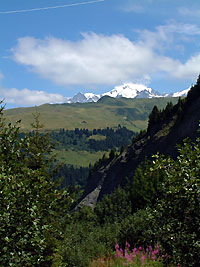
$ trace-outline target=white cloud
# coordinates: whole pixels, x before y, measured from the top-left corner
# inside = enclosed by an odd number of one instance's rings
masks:
[[[194,8],[182,7],[178,9],[178,13],[185,16],[199,17],[200,15],[200,9],[198,8]]]
[[[197,77],[200,73],[200,53],[191,57],[188,61],[183,64],[178,65],[177,69],[174,71],[173,76],[177,77],[178,78],[188,78],[194,80],[196,80]]]
[[[195,37],[200,35],[200,29],[197,25],[193,24],[179,23],[173,20],[169,20],[166,24],[162,25],[156,27],[155,31],[145,30],[139,31],[137,30],[135,31],[139,33],[139,37],[142,41],[150,46],[155,49],[156,48],[160,48],[158,49],[164,50],[167,48],[172,49],[176,49],[176,46],[179,50],[182,45],[183,48],[183,42],[185,41],[189,42],[190,41],[192,36]]]
[[[0,90],[0,94],[3,99],[5,99],[4,102],[8,104],[14,104],[22,106],[27,106],[40,105],[46,103],[56,103],[65,102],[66,99],[61,95],[57,94],[48,93],[43,91],[34,91],[27,89],[25,89],[19,90],[15,88],[9,89],[5,89],[1,87]]]
[[[165,71],[169,63],[171,65],[175,62],[169,58],[155,54],[152,48],[148,47],[148,45],[139,43],[134,43],[127,38],[121,35],[116,35],[108,36],[93,34],[84,34],[83,39],[77,42],[66,41],[53,38],[48,38],[44,40],[41,40],[29,37],[19,39],[17,47],[13,51],[15,60],[20,63],[30,67],[35,72],[46,78],[50,79],[59,84],[66,85],[111,84],[115,84],[137,79],[142,79],[154,72],[159,71]]]
[[[83,34],[81,40],[75,42],[67,40],[63,40],[54,38],[47,38],[43,40],[30,37],[26,37],[19,39],[16,47],[12,50],[14,59],[18,62],[26,66],[43,77],[51,80],[55,83],[68,86],[69,85],[112,85],[132,81],[144,80],[154,74],[161,72],[176,78],[193,77],[199,73],[199,63],[200,59],[198,55],[191,57],[185,63],[164,55],[158,49],[159,45],[163,42],[163,46],[169,42],[173,43],[174,33],[180,33],[181,36],[186,35],[200,35],[200,30],[196,25],[182,24],[168,24],[157,27],[155,32],[146,31],[140,32],[140,39],[136,43],[121,35],[113,35],[109,36],[94,34],[96,33]]]
[[[196,25],[195,24],[179,23],[175,22],[177,21],[171,20],[165,25],[162,25],[157,27],[157,32],[161,33],[159,34],[163,33],[167,34],[168,33],[175,33],[187,35],[200,35],[200,28]]]
[[[130,3],[130,2],[126,4],[121,7],[120,9],[125,12],[141,13],[143,13],[145,10],[143,6],[139,4],[135,3]]]

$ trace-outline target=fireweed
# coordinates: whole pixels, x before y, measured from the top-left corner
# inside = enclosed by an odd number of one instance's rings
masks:
[[[113,256],[109,258],[101,258],[95,261],[94,260],[90,267],[94,267],[115,266],[139,266],[149,266],[162,267],[164,266],[163,261],[165,257],[165,255],[161,255],[160,251],[159,250],[159,246],[157,246],[154,250],[151,245],[145,249],[141,247],[137,248],[130,249],[130,245],[126,241],[126,246],[124,250],[117,244],[115,246],[115,252]]]

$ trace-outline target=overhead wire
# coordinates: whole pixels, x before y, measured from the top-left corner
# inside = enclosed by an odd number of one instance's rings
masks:
[[[6,14],[21,13],[30,12],[46,10],[52,9],[63,8],[76,6],[83,5],[92,4],[106,1],[104,0],[91,0],[93,1],[88,1],[80,2],[69,4],[54,6],[45,7],[37,8],[28,9],[14,10],[4,11],[0,11],[0,14]]]

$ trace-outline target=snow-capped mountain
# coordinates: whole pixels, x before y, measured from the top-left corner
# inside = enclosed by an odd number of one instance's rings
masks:
[[[119,86],[115,86],[111,91],[101,94],[86,93],[84,94],[80,93],[80,92],[73,97],[67,99],[67,103],[75,103],[80,102],[78,103],[97,102],[101,97],[105,96],[109,96],[115,98],[123,97],[128,98],[145,98],[166,97],[175,97],[186,96],[190,88],[185,90],[181,91],[171,94],[161,94],[158,92],[142,84],[139,84],[127,83]]]
[[[172,94],[172,97],[178,97],[187,96],[188,91],[189,93],[190,88],[183,90]]]
[[[97,102],[101,97],[101,95],[96,95],[92,93],[86,93],[84,94],[87,100],[87,102]]]
[[[102,96],[106,96],[105,95],[116,98],[122,97],[129,98],[148,98],[157,97],[161,97],[161,95],[157,92],[155,91],[151,88],[149,88],[142,84],[139,84],[127,83],[121,86],[117,86],[112,90],[109,92],[103,94]]]
[[[65,102],[70,103],[82,103],[93,102],[97,102],[101,97],[101,95],[96,95],[92,93],[86,93],[84,94],[79,92],[79,93],[75,95],[75,96],[71,98],[67,98],[67,101]]]

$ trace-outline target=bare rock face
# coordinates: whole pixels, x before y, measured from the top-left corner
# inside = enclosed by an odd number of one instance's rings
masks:
[[[133,176],[138,164],[142,162],[146,158],[151,159],[152,155],[158,152],[162,154],[169,155],[176,158],[176,144],[181,144],[186,137],[188,137],[194,140],[198,132],[200,116],[200,96],[193,98],[192,103],[184,105],[181,115],[175,114],[169,119],[163,122],[158,126],[156,125],[155,129],[151,128],[144,137],[131,145],[121,155],[114,159],[106,166],[99,169],[89,177],[87,185],[81,201],[76,208],[77,209],[85,205],[94,208],[97,201],[101,200],[104,194],[109,194],[119,185],[124,185],[129,177]]]

